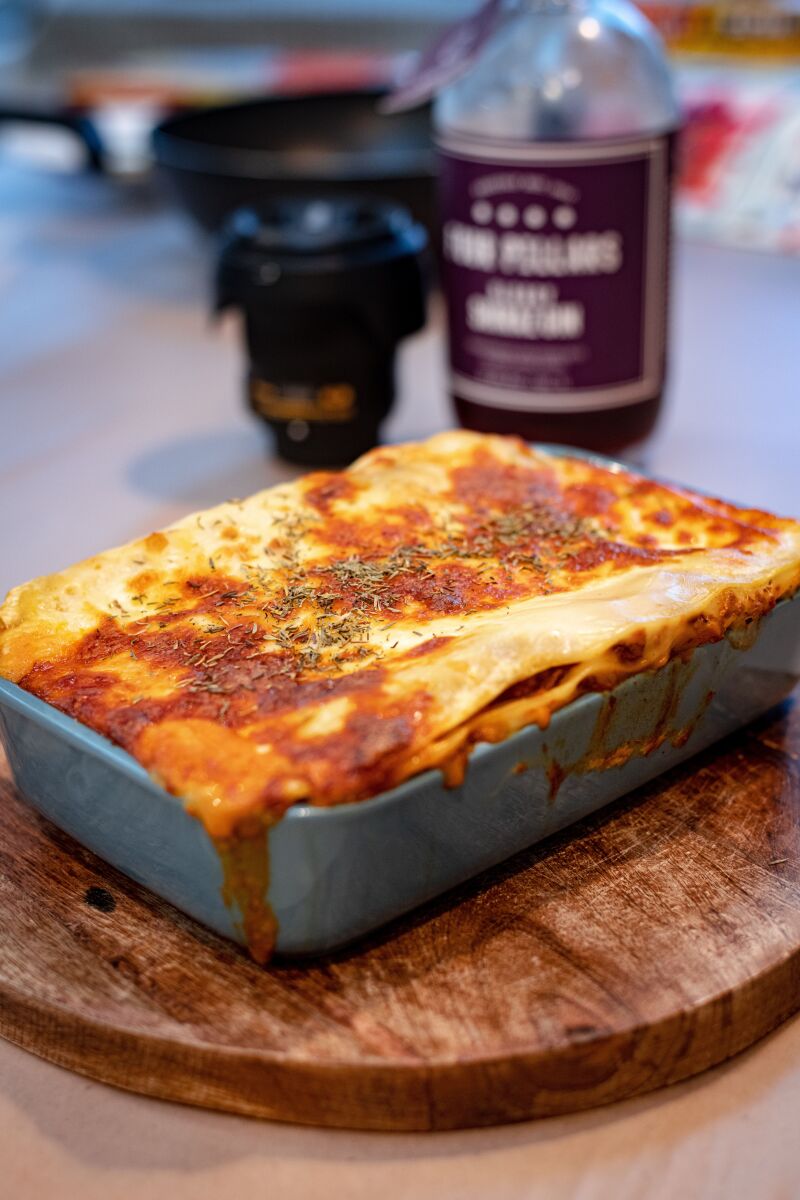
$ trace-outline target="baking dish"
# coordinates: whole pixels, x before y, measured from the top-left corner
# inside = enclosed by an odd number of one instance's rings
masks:
[[[430,771],[370,800],[328,808],[297,804],[264,837],[262,870],[256,875],[277,921],[277,952],[291,956],[324,952],[348,942],[595,811],[743,725],[785,697],[800,677],[800,597],[780,603],[743,642],[733,637],[697,648],[687,660],[675,659],[659,670],[633,675],[611,692],[586,694],[556,713],[546,731],[531,725],[498,744],[476,746],[462,786],[446,789],[439,771]],[[237,906],[225,888],[225,862],[200,822],[185,812],[179,800],[159,788],[133,758],[98,734],[11,683],[0,679],[0,733],[17,787],[36,809],[101,857],[216,932],[243,944],[241,894]]]
[[[462,784],[449,788],[438,770],[424,772],[373,798],[326,807],[297,802],[268,830],[258,821],[253,832],[219,842],[124,749],[8,680],[0,678],[0,733],[17,787],[35,808],[102,858],[210,928],[248,947],[258,958],[254,928],[279,954],[317,954],[337,948],[594,812],[763,713],[791,691],[800,676],[800,594],[784,600],[758,622],[733,627],[722,641],[704,643],[657,668],[632,674],[610,691],[587,692],[553,713],[546,730],[532,724],[495,743],[474,746]],[[547,454],[585,458],[591,464],[625,470],[606,458],[556,446],[539,446]]]

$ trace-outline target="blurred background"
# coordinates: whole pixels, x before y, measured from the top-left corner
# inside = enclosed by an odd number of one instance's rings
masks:
[[[403,75],[413,55],[448,22],[476,8],[467,0],[0,0],[0,413],[0,544],[5,549],[0,589],[203,506],[292,475],[298,469],[274,457],[241,401],[242,347],[235,316],[212,325],[215,231],[233,200],[225,190],[234,176],[244,181],[247,199],[284,180],[286,157],[296,166],[323,159],[345,127],[370,144],[375,94]],[[795,353],[800,321],[800,0],[729,0],[725,3],[642,3],[668,45],[684,117],[677,185],[672,372],[666,413],[650,458],[654,469],[715,492],[789,511],[800,509],[795,462],[800,446]],[[453,422],[444,381],[440,303],[433,293],[426,326],[404,341],[398,359],[398,399],[383,434],[390,438],[421,436]],[[367,91],[369,119],[330,99],[298,124],[291,113],[249,123],[245,108],[237,129],[213,127],[211,137],[221,154],[209,169],[192,128],[168,125],[205,109],[279,96],[344,93]],[[432,224],[432,164],[423,112],[398,118],[394,151],[377,172],[388,192],[410,206],[418,220]]]
[[[66,172],[88,165],[125,184],[148,181],[153,163],[150,135],[155,124],[167,113],[258,96],[385,85],[401,75],[414,51],[426,45],[445,24],[477,7],[472,0],[205,0],[0,0],[0,160]],[[682,142],[678,219],[681,232],[739,245],[800,253],[800,0],[723,0],[716,4],[675,0],[639,4],[670,46],[687,123]]]

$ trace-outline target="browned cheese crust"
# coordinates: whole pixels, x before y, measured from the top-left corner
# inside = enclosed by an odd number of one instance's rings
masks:
[[[271,822],[298,800],[326,806],[365,799],[429,767],[460,765],[476,740],[500,740],[531,721],[546,726],[551,714],[584,691],[610,688],[631,673],[652,669],[765,613],[800,584],[800,524],[653,482],[621,469],[538,453],[516,440],[452,431],[423,443],[375,449],[342,473],[321,473],[191,516],[158,533],[14,590],[0,609],[0,674],[119,743],[202,819],[212,836],[227,837],[254,814]]]

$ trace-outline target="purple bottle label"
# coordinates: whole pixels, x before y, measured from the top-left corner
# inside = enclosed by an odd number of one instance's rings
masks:
[[[632,141],[532,144],[485,142],[453,136],[439,140],[444,285],[448,306],[453,392],[474,403],[529,412],[585,411],[632,404],[656,396],[662,388],[664,371],[669,221],[669,136],[647,137]]]

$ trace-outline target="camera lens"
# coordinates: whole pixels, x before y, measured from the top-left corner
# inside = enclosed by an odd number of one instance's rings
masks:
[[[243,311],[249,365],[246,385],[249,404],[273,429],[279,454],[290,461],[310,465],[344,465],[374,445],[394,399],[394,358],[398,341],[421,327],[425,318],[425,291],[421,258],[427,235],[404,208],[360,197],[284,198],[236,212],[225,227],[216,278],[217,310],[234,305]]]

